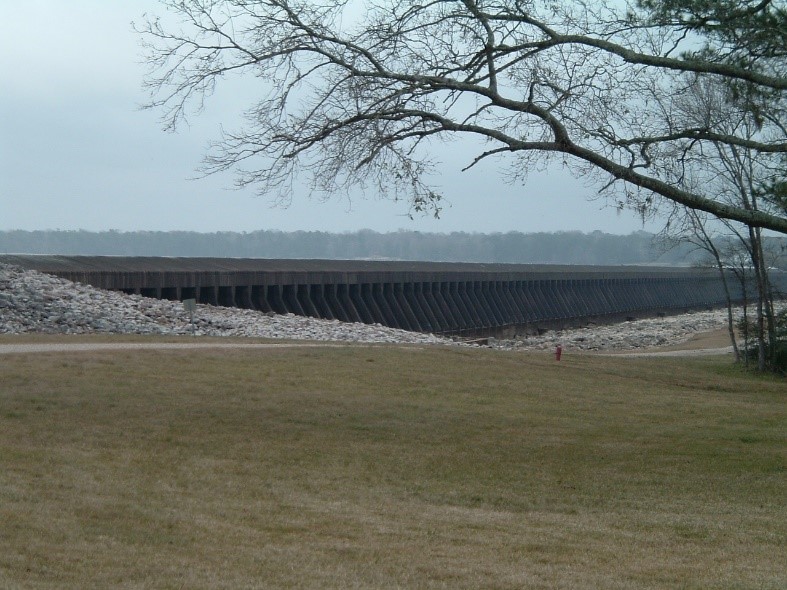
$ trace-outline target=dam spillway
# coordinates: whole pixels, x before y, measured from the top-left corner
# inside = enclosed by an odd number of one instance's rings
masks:
[[[579,323],[584,321],[719,306],[725,303],[724,288],[718,272],[693,268],[575,266],[377,261],[85,256],[4,255],[0,261],[104,289],[171,300],[196,299],[199,303],[352,322],[375,323],[406,330],[444,334],[492,334],[511,329]],[[732,296],[739,299],[739,285]]]

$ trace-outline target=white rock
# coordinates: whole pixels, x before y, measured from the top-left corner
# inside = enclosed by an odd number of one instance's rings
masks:
[[[153,299],[96,289],[89,286],[74,283],[52,276],[0,263],[0,333],[87,333],[188,334],[192,331],[188,313],[184,311],[180,302]],[[429,344],[447,343],[451,341],[429,334],[416,333],[375,325],[355,324],[301,317],[290,314],[283,316],[240,309],[198,305],[194,319],[201,335],[301,339],[328,341],[379,342],[395,342]]]

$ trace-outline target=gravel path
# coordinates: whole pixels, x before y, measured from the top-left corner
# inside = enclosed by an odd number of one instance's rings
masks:
[[[108,351],[113,352],[147,350],[182,350],[205,349],[259,349],[331,346],[343,346],[342,344],[328,343],[243,343],[239,342],[231,343],[189,341],[180,343],[165,342],[133,343],[128,342],[108,343],[74,342],[46,343],[26,343],[0,344],[0,355],[19,353],[83,352],[94,351]]]
[[[733,346],[727,346],[729,347],[715,348],[686,349],[663,351],[631,352],[623,352],[605,353],[628,358],[655,357],[681,357],[714,356],[729,354],[733,355]]]

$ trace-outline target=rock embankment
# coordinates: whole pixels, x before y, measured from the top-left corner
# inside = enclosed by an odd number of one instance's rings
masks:
[[[290,315],[267,314],[249,310],[198,305],[192,326],[189,315],[180,303],[101,290],[48,275],[0,263],[0,334],[42,333],[57,334],[103,333],[181,335],[230,336],[321,341],[386,343],[449,344],[451,340],[432,335],[403,331],[382,326],[324,320]],[[726,311],[717,310],[605,325],[596,325],[581,329],[558,331],[511,340],[487,340],[490,347],[511,350],[548,350],[559,344],[568,350],[605,351],[632,350],[678,344],[699,333],[726,327]]]
[[[49,275],[0,263],[0,333],[12,334],[31,333],[67,334],[108,333],[135,334],[229,336],[326,341],[381,343],[415,343],[428,344],[451,342],[432,335],[409,332],[378,325],[357,324],[288,315],[266,314],[251,310],[198,305],[194,315],[194,325],[190,324],[190,315],[180,303],[102,290]]]
[[[606,325],[593,325],[581,328],[551,331],[537,336],[530,336],[507,340],[490,340],[491,347],[513,350],[551,350],[559,345],[568,350],[596,351],[601,352],[626,351],[676,345],[687,341],[697,334],[719,330],[727,328],[727,309],[713,310],[692,312],[678,315],[636,320]],[[740,312],[735,312],[736,322]]]

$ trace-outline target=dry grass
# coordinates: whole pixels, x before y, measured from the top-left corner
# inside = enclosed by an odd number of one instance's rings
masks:
[[[230,588],[253,587],[310,588],[787,588],[785,490],[785,382],[741,374],[722,360],[627,359],[569,355],[558,365],[549,354],[522,354],[483,350],[400,347],[329,347],[279,350],[11,355],[0,358],[0,588]]]

